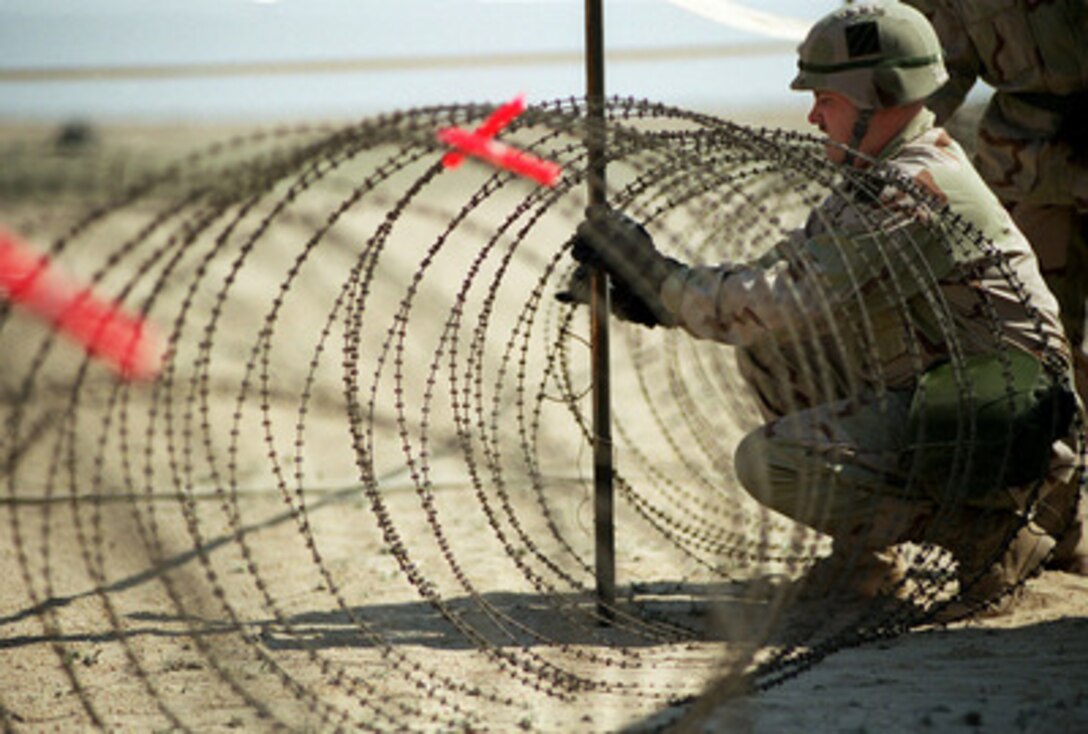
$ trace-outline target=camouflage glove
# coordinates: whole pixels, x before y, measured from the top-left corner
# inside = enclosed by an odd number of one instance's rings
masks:
[[[656,248],[651,237],[644,227],[621,213],[602,208],[591,211],[588,218],[579,225],[572,243],[572,257],[582,265],[575,271],[576,278],[588,280],[588,266],[597,267],[611,275],[613,312],[618,318],[649,326],[672,323],[660,301],[661,287],[669,275],[682,266],[676,260],[664,256]],[[575,297],[576,290],[572,287],[567,293],[558,295],[559,299],[568,302],[586,302]]]

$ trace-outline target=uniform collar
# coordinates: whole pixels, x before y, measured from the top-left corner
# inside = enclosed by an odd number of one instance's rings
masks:
[[[898,134],[889,141],[877,156],[877,161],[885,161],[895,156],[907,145],[931,130],[935,127],[935,115],[927,108],[922,108],[902,129]]]

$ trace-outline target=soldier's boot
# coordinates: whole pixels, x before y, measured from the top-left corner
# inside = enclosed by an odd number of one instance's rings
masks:
[[[906,576],[906,567],[895,548],[874,549],[853,547],[845,549],[841,543],[833,543],[832,554],[817,561],[801,579],[800,599],[811,599],[825,597],[850,596],[868,599],[883,595],[894,595]]]
[[[1023,524],[1022,519],[1010,512],[960,512],[959,522],[944,523],[943,538],[937,539],[938,543],[949,550],[958,563],[957,576],[960,588],[959,595],[936,611],[936,622],[950,622],[972,616],[991,616],[1005,612],[1015,603],[1018,589],[1023,581],[1041,568],[1043,562],[1055,547],[1057,541],[1034,523]]]
[[[880,596],[905,597],[904,584],[907,574],[906,564],[895,546],[913,538],[925,524],[933,512],[933,504],[923,501],[910,501],[889,496],[880,498],[865,521],[839,528],[832,528],[832,553],[816,562],[804,576],[801,594],[810,598],[822,595],[849,595],[864,598],[874,598]]]
[[[1061,532],[1056,546],[1046,565],[1047,569],[1058,570],[1083,576],[1088,576],[1088,534],[1085,530],[1084,503],[1081,502],[1073,518]]]
[[[1088,535],[1085,531],[1085,514],[1086,504],[1080,493],[1079,476],[1076,476],[1057,489],[1041,502],[1036,518],[1040,526],[1057,539],[1057,544],[1046,564],[1045,568],[1088,576]]]

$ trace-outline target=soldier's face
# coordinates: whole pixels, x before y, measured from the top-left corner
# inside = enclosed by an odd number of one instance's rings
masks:
[[[838,143],[847,144],[851,142],[854,124],[858,116],[858,109],[847,97],[832,91],[819,90],[814,92],[813,104],[808,116],[808,122],[815,126],[831,140]],[[828,156],[833,162],[841,163],[846,155],[842,149],[830,145],[825,147]]]

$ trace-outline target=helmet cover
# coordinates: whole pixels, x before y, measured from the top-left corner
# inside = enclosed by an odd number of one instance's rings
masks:
[[[901,106],[925,99],[949,80],[937,34],[925,16],[915,9],[899,1],[867,3],[842,7],[827,15],[815,24],[799,47],[798,72],[790,87],[796,90],[827,90],[841,93],[861,109],[877,109]]]

